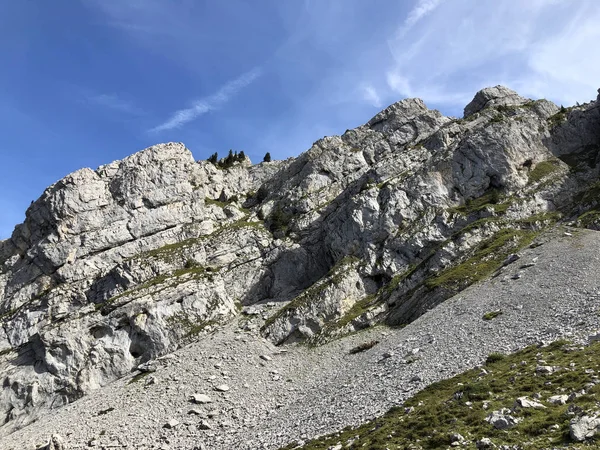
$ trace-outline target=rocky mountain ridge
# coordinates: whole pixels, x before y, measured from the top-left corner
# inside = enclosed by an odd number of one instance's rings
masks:
[[[582,226],[598,227],[598,162],[600,147],[600,100],[572,108],[560,108],[547,100],[528,100],[499,85],[480,91],[465,109],[464,119],[449,118],[427,108],[420,99],[407,99],[390,106],[362,126],[338,136],[321,139],[296,159],[252,165],[245,161],[223,170],[208,162],[195,160],[183,144],[161,144],[102,167],[77,171],[52,186],[28,209],[25,222],[17,227],[9,240],[0,242],[0,372],[0,416],[5,417],[0,433],[7,433],[134,371],[137,367],[166,354],[243,312],[247,331],[261,334],[277,345],[301,341],[320,343],[378,323],[407,324],[470,284],[490,275],[512,254],[531,243],[537,234],[563,217]]]

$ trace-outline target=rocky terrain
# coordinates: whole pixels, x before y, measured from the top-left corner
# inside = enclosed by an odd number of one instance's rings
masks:
[[[0,439],[7,448],[34,448],[57,431],[73,446],[153,448],[276,448],[379,415],[429,383],[481,363],[491,351],[512,351],[540,340],[569,336],[582,339],[596,332],[598,238],[593,230],[599,227],[600,100],[566,109],[545,100],[529,100],[499,85],[478,92],[461,119],[445,117],[416,98],[393,104],[362,126],[335,137],[321,139],[296,159],[252,165],[247,159],[225,169],[208,161],[195,161],[183,144],[160,144],[95,170],[81,169],[48,188],[31,206],[10,239],[0,242],[0,414]],[[348,355],[350,348],[376,340],[371,350]],[[489,322],[482,315],[501,310],[504,314]],[[211,402],[193,401],[194,394],[209,395]]]
[[[375,327],[358,334],[317,347],[299,346],[277,346],[244,329],[244,319],[235,321],[168,355],[157,359],[146,376],[128,376],[101,389],[2,439],[4,449],[36,448],[55,433],[60,433],[70,448],[241,449],[275,448],[362,422],[397,406],[426,385],[483,363],[490,354],[511,352],[526,346],[565,337],[581,343],[600,331],[597,319],[600,295],[600,234],[589,230],[566,231],[558,229],[541,237],[539,247],[524,250],[519,260],[505,267],[500,275],[477,286],[473,286],[428,312],[404,328]],[[380,342],[367,351],[350,355],[352,348],[375,340]],[[498,311],[503,313],[492,320],[484,320],[485,314]]]

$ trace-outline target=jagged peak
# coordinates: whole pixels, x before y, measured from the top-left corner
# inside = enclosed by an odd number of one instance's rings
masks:
[[[367,122],[367,126],[372,126],[395,116],[412,117],[429,110],[421,98],[407,98],[392,104],[374,116],[372,119]]]
[[[522,97],[516,92],[502,85],[498,85],[491,87],[487,87],[478,91],[471,102],[464,107],[464,117],[467,117],[482,110],[486,107],[492,105],[516,105],[525,103],[528,101],[526,98]]]

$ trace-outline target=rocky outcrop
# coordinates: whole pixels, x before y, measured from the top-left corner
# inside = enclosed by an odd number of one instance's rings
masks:
[[[0,420],[4,416],[7,430],[35,419],[44,409],[61,406],[124,375],[236,315],[245,305],[281,304],[259,323],[262,334],[277,344],[306,340],[316,343],[383,321],[394,324],[410,322],[448,297],[499,268],[507,257],[530,243],[538,231],[556,221],[560,214],[580,216],[596,206],[593,202],[575,202],[576,195],[591,199],[597,174],[595,146],[599,144],[600,126],[596,102],[577,107],[566,113],[550,102],[526,100],[503,86],[481,90],[465,110],[464,120],[446,117],[414,98],[391,105],[364,125],[338,136],[323,138],[296,159],[252,165],[246,159],[226,169],[205,161],[195,161],[183,144],[160,144],[95,170],[81,169],[50,187],[27,211],[25,223],[17,226],[10,240],[0,242],[0,374],[4,387],[0,393]],[[583,151],[590,156],[584,162],[569,157]]]
[[[93,170],[83,169],[68,176],[49,188],[28,210],[25,223],[17,227],[10,240],[3,242],[0,279],[0,349],[2,353],[0,368],[6,388],[0,394],[0,410],[13,425],[32,420],[40,409],[62,405],[129,372],[140,363],[175,349],[181,340],[235,314],[248,282],[264,273],[259,261],[278,251],[269,232],[240,205],[282,163],[274,163],[251,166],[240,164],[224,171],[207,162],[196,162],[184,145],[171,143],[152,147],[123,160]]]
[[[465,118],[479,112],[485,108],[489,107],[508,106],[516,106],[521,105],[527,102],[527,100],[520,96],[514,91],[503,86],[497,85],[499,86],[485,88],[478,92],[473,99],[464,109],[464,116]]]

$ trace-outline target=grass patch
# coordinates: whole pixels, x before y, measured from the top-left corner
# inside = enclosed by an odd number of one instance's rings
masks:
[[[487,190],[484,194],[479,197],[472,199],[468,199],[464,205],[450,208],[447,211],[451,213],[457,213],[463,215],[467,215],[481,210],[486,207],[492,207],[496,213],[500,214],[505,213],[512,203],[512,199],[503,197],[501,193],[498,189],[492,188]]]
[[[496,114],[491,118],[489,123],[501,123],[505,121],[505,116],[502,114]]]
[[[503,312],[499,310],[497,311],[492,311],[484,314],[482,317],[483,320],[490,321],[503,314]]]
[[[217,200],[212,199],[207,197],[205,197],[204,202],[205,200],[205,205],[212,205],[216,206],[220,208],[225,208],[229,204],[228,202],[224,202]]]
[[[138,382],[146,377],[152,373],[150,372],[140,372],[132,378],[131,379],[127,384],[130,385],[135,383]]]
[[[208,267],[207,268],[189,263],[189,260],[185,267],[169,273],[159,275],[151,279],[140,285],[126,291],[111,298],[104,302],[95,305],[96,310],[105,309],[115,303],[120,299],[127,296],[133,296],[144,291],[147,291],[159,285],[166,285],[161,290],[171,287],[174,287],[184,282],[204,277],[212,280],[212,273],[215,269]],[[184,280],[180,278],[191,275]]]
[[[550,126],[550,128],[554,128],[560,125],[567,120],[568,115],[569,113],[572,109],[572,107],[566,108],[562,106],[561,105],[560,111],[555,114],[549,117],[547,120]]]
[[[544,161],[542,161],[535,166],[528,176],[529,182],[530,184],[538,182],[552,174],[556,172],[560,169],[560,160],[556,159],[551,159]]]
[[[261,329],[263,332],[277,320],[285,315],[293,312],[302,307],[310,304],[320,298],[321,293],[330,287],[339,284],[342,280],[344,275],[352,267],[359,262],[359,258],[352,256],[346,256],[341,260],[329,271],[327,275],[307,289],[287,304],[281,308],[267,319]]]
[[[557,211],[551,211],[553,212],[548,212],[536,214],[517,221],[521,225],[532,227],[540,224],[541,223],[547,225],[555,223],[562,218],[562,214]]]
[[[501,353],[491,353],[486,359],[485,365],[491,365],[498,362],[505,360],[506,356],[505,354]]]
[[[274,233],[280,231],[286,233],[293,218],[293,214],[283,210],[280,206],[277,206],[269,216],[269,230]]]
[[[499,268],[508,255],[530,244],[536,236],[535,232],[528,230],[519,230],[508,228],[500,231],[489,239],[480,244],[474,254],[464,262],[446,270],[440,274],[425,281],[425,285],[430,289],[442,287],[455,292],[459,291],[472,284],[492,274],[495,270]]]
[[[192,238],[171,244],[167,244],[161,247],[151,250],[142,253],[128,258],[123,261],[126,262],[136,259],[159,258],[165,259],[170,256],[180,253],[187,248],[192,247],[206,237],[200,237],[198,238]]]
[[[437,449],[450,447],[452,434],[460,433],[467,441],[458,448],[475,448],[475,442],[484,437],[489,437],[497,447],[506,446],[538,450],[557,447],[590,448],[591,442],[579,443],[571,442],[568,436],[569,422],[573,416],[567,413],[570,405],[554,405],[545,401],[549,396],[578,391],[591,381],[600,368],[600,342],[583,348],[574,347],[563,341],[558,341],[547,347],[532,346],[511,355],[495,353],[490,354],[486,363],[486,372],[476,368],[465,372],[452,378],[434,383],[406,401],[401,407],[393,407],[385,414],[356,427],[348,427],[336,433],[311,440],[300,446],[291,443],[283,449],[327,450],[341,444],[342,448],[357,449]],[[513,407],[516,399],[523,396],[530,396],[539,392],[542,396],[541,402],[548,408],[515,410],[512,415],[523,420],[508,432],[494,429],[485,419],[491,411]],[[585,411],[596,410],[600,395],[600,385],[587,390],[587,395],[577,398],[573,403]],[[548,365],[561,368],[550,375],[536,374],[536,367],[542,359]]]
[[[173,326],[178,325],[182,327],[186,331],[182,338],[187,338],[195,336],[199,334],[208,327],[219,323],[215,320],[207,320],[195,321],[191,319],[186,314],[182,312],[173,316],[168,319],[168,323]]]
[[[578,226],[586,228],[593,226],[597,227],[600,223],[600,211],[595,209],[586,212],[578,217],[577,222]]]

